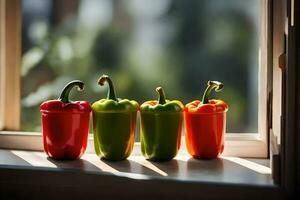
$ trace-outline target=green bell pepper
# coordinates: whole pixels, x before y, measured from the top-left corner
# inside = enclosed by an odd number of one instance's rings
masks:
[[[102,75],[98,81],[98,85],[103,86],[107,82],[109,86],[108,94],[106,99],[102,99],[92,104],[93,122],[94,145],[96,154],[102,158],[109,160],[122,160],[127,158],[131,153],[133,148],[135,137],[136,121],[136,117],[139,106],[137,102],[126,99],[117,99],[116,96],[112,80],[106,75]]]
[[[141,118],[141,150],[146,159],[157,161],[165,161],[170,160],[176,156],[178,151],[180,147],[182,126],[183,114],[184,105],[179,101],[175,100],[171,101],[165,99],[165,95],[162,86],[155,89],[158,92],[159,96],[158,100],[148,101],[142,104],[140,108]]]

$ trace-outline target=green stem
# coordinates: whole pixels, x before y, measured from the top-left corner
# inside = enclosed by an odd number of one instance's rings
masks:
[[[77,87],[79,91],[83,90],[84,86],[84,83],[83,82],[78,80],[74,80],[74,81],[69,82],[63,89],[60,95],[59,100],[65,103],[70,103],[71,101],[69,99],[69,94],[73,87],[74,89],[75,85]]]
[[[107,95],[107,99],[111,99],[117,101],[118,101],[116,97],[114,88],[113,83],[109,76],[105,75],[103,75],[99,78],[98,83],[101,87],[102,86],[106,83],[104,82],[107,82],[109,86],[109,89]]]
[[[162,87],[157,87],[156,90],[157,91],[159,95],[158,99],[158,103],[162,105],[166,103],[166,99],[164,91]]]
[[[208,85],[204,93],[202,100],[202,104],[206,104],[209,103],[209,100],[211,92],[214,90],[217,92],[221,91],[223,88],[223,84],[221,82],[215,81],[208,81],[207,85]]]

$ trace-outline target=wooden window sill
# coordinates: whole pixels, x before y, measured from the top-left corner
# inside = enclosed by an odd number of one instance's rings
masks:
[[[148,198],[151,199],[155,197],[181,197],[185,199],[199,197],[213,198],[222,197],[242,197],[251,199],[258,198],[265,198],[280,199],[280,188],[273,184],[270,167],[268,165],[270,160],[264,159],[247,159],[235,157],[223,157],[219,159],[209,160],[196,160],[188,156],[185,150],[181,150],[178,156],[172,161],[159,163],[147,161],[136,151],[126,160],[118,162],[113,162],[101,160],[94,154],[85,153],[81,160],[71,161],[59,161],[48,158],[43,152],[33,151],[9,150],[0,150],[0,197],[17,197],[25,192],[31,197],[37,196],[36,192],[40,195],[40,191],[50,196],[57,197],[59,191],[67,191],[72,193],[76,197],[85,194],[85,197],[100,196],[113,198],[124,197]],[[67,192],[62,195],[68,197]]]

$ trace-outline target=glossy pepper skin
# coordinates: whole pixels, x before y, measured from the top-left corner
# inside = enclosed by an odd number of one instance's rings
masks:
[[[183,114],[183,110],[184,106],[181,102],[176,100],[170,101],[165,99],[165,95],[163,90],[160,86],[156,90],[159,94],[159,100],[147,101],[141,105],[140,109],[141,117],[141,151],[145,158],[150,160],[157,161],[166,161],[170,160],[176,156],[178,151],[180,147],[181,139],[182,126]]]
[[[91,110],[90,104],[86,101],[77,101],[71,102],[69,99],[69,93],[73,87],[78,87],[79,90],[83,90],[84,83],[80,81],[72,81],[66,85],[62,91],[59,100],[51,100],[44,102],[40,105],[40,110],[42,114],[42,120],[43,138],[44,150],[48,156],[57,159],[67,159],[65,160],[79,159],[82,155],[86,149],[88,135],[90,114]]]
[[[96,154],[102,158],[109,160],[115,161],[122,160],[126,159],[131,153],[133,148],[135,137],[136,121],[136,117],[139,106],[137,102],[132,100],[124,99],[117,99],[116,97],[114,88],[112,80],[106,75],[102,75],[98,81],[98,85],[103,86],[107,82],[109,86],[108,94],[106,99],[102,99],[92,104],[93,122],[94,145]]]
[[[203,95],[202,101],[196,100],[190,103],[185,106],[185,136],[186,144],[189,154],[195,158],[204,159],[210,159],[218,157],[222,153],[224,149],[224,137],[226,126],[226,113],[228,109],[228,105],[224,101],[220,100],[209,100],[210,93],[214,90],[218,92],[222,90],[223,84],[219,82],[215,81],[208,81],[208,86]]]

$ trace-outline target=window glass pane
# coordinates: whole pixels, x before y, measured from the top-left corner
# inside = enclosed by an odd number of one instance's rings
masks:
[[[92,102],[106,97],[106,88],[100,88],[96,83],[99,76],[104,73],[109,74],[114,80],[118,97],[134,99],[141,103],[147,100],[158,98],[154,88],[158,86],[163,86],[169,99],[180,99],[184,104],[196,99],[201,99],[208,80],[218,80],[223,82],[225,86],[223,92],[214,95],[215,98],[221,98],[228,102],[230,109],[227,116],[227,132],[242,132],[253,133],[257,132],[258,98],[258,48],[260,4],[259,0],[192,0],[188,1],[174,0],[58,0],[23,0],[23,14],[22,41],[23,45],[22,70],[22,130],[37,131],[41,130],[39,106],[42,101],[49,99],[57,98],[64,85],[70,80],[77,79],[83,80],[87,85],[83,93],[72,92],[72,99],[83,99]]]

